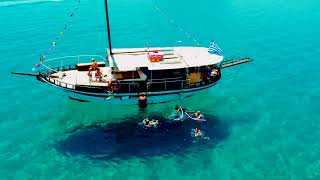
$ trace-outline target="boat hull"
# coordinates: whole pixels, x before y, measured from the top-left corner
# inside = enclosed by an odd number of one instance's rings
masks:
[[[120,105],[137,105],[140,103],[139,102],[137,94],[129,94],[123,95],[119,94],[115,95],[87,94],[71,91],[67,91],[68,93],[68,97],[75,100],[86,102],[93,102],[101,104]],[[148,94],[147,97],[147,104],[155,104],[164,103],[181,100],[192,96],[200,91],[206,90],[207,89],[215,85],[216,84],[212,84],[205,87],[197,88],[187,91],[179,91],[181,92],[175,91],[169,92],[167,91],[163,92],[159,92],[156,94]]]
[[[64,91],[65,95],[67,95],[70,99],[79,101],[80,102],[92,102],[101,104],[114,105],[139,105],[139,95],[135,93],[121,94],[96,93],[91,93],[80,91],[63,88],[59,86],[49,83],[51,85],[59,88]],[[213,86],[217,84],[217,82],[208,85],[189,89],[181,90],[170,91],[154,92],[147,93],[147,104],[155,104],[164,103],[181,100],[192,96]]]

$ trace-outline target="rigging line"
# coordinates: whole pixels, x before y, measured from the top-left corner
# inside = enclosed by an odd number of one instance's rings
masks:
[[[56,36],[54,41],[53,41],[51,46],[47,48],[47,49],[44,53],[40,54],[40,61],[41,61],[49,55],[53,53],[52,52],[57,44],[56,42],[60,41],[62,37],[63,34],[67,31],[67,27],[68,27],[72,19],[75,15],[75,13],[77,13],[79,9],[80,0],[76,0],[77,4],[75,5],[73,9],[69,15],[69,16],[66,23],[65,22],[63,30],[58,33],[60,34]]]
[[[197,46],[200,46],[200,43],[189,33],[176,23],[175,22],[173,19],[162,10],[160,8],[158,5],[157,1],[155,0],[153,0],[154,4],[154,6],[155,10],[159,12],[159,14],[163,16],[166,20],[167,19],[170,24],[172,24],[180,31],[189,39],[193,41]]]

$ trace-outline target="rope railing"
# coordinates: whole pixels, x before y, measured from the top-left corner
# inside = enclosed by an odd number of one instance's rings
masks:
[[[64,59],[71,58],[75,58],[88,57],[92,58],[93,57],[98,57],[102,60],[105,60],[102,56],[98,55],[75,55],[73,56],[66,56],[54,58],[48,59],[49,60],[44,60],[43,63],[45,62],[49,62],[51,61]]]
[[[102,56],[98,55],[76,55],[72,56],[65,56],[53,58],[46,60],[45,60],[39,63],[44,67],[44,70],[40,70],[41,72],[46,71],[57,72],[62,68],[60,67],[71,66],[71,64],[65,65],[63,65],[66,61],[62,61],[66,59],[67,59],[67,61],[73,61],[72,64],[73,65],[78,64],[84,62],[80,59],[83,58],[90,58],[83,61],[88,62],[86,63],[90,62],[92,58],[93,58],[99,61],[103,61],[105,60]],[[58,62],[56,61],[61,61],[57,63],[59,63],[59,66],[55,66],[57,67],[55,68],[50,67],[50,63],[53,62]]]

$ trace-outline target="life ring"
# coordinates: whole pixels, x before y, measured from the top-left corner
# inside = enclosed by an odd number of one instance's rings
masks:
[[[110,86],[111,86],[113,90],[118,91],[120,89],[121,85],[120,81],[118,80],[112,80],[110,84]]]

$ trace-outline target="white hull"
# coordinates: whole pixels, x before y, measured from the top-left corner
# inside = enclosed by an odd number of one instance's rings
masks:
[[[65,92],[67,92],[67,96],[73,99],[81,101],[85,101],[97,103],[101,104],[114,105],[138,105],[138,98],[137,94],[118,94],[112,95],[114,94],[108,95],[107,93],[103,95],[100,93],[85,93],[77,91],[71,91],[67,89],[64,89]],[[216,83],[205,86],[181,91],[167,91],[152,93],[147,94],[147,103],[150,104],[166,103],[169,102],[181,100],[185,98],[190,97],[195,94],[199,92],[207,89],[215,85]]]

